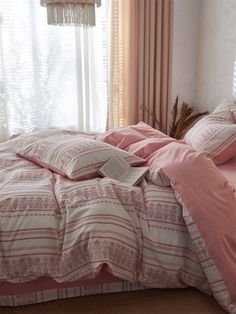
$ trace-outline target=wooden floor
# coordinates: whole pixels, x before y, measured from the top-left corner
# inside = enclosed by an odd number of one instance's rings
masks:
[[[98,295],[50,302],[36,305],[11,308],[0,307],[0,314],[74,314],[221,314],[225,313],[213,298],[206,295],[194,289],[173,289],[169,290],[155,289],[156,290],[151,290],[135,292],[100,295]]]

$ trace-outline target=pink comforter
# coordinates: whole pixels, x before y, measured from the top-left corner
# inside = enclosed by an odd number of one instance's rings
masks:
[[[169,177],[175,190],[170,187],[161,187],[149,184],[142,188],[128,186],[107,178],[75,182],[53,173],[17,156],[15,152],[17,148],[48,135],[39,132],[29,136],[23,136],[0,145],[0,281],[19,283],[47,276],[59,282],[68,282],[88,278],[94,278],[104,268],[117,277],[134,282],[138,281],[149,287],[179,287],[194,286],[208,293],[212,292],[221,305],[231,313],[236,313],[235,307],[236,303],[233,281],[236,277],[235,270],[234,250],[235,246],[236,204],[232,189],[210,160],[192,151],[185,145],[177,143],[170,144],[158,151],[160,163],[164,171]]]

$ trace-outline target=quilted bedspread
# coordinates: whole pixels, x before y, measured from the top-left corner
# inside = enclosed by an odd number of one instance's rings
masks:
[[[194,156],[181,167],[181,158],[176,158],[178,152],[170,156],[171,167],[168,163],[164,152],[160,157],[160,161],[166,173],[172,181],[172,187],[161,187],[150,183],[142,188],[129,186],[107,178],[99,178],[82,181],[73,181],[41,167],[16,155],[15,150],[47,135],[39,132],[0,144],[0,281],[15,283],[27,282],[40,277],[49,277],[60,283],[96,277],[103,268],[120,279],[141,283],[149,287],[167,288],[193,286],[207,293],[212,293],[222,306],[231,313],[236,313],[235,307],[236,302],[229,277],[236,274],[227,274],[234,265],[225,264],[227,271],[222,270],[223,262],[216,253],[225,245],[225,253],[231,256],[235,241],[232,234],[229,242],[226,233],[222,241],[217,238],[217,222],[213,219],[215,226],[210,225],[209,217],[205,219],[208,211],[222,203],[222,194],[217,202],[213,194],[202,198],[197,193],[207,189],[201,186],[202,178],[194,167]],[[235,202],[233,193],[222,178],[216,181],[226,187],[226,198],[231,198],[227,212],[227,220],[234,220]],[[183,173],[192,169],[193,173],[183,179]],[[187,154],[186,146],[184,151],[180,150],[179,155]],[[210,215],[216,216],[219,209]],[[189,183],[193,180],[192,191]],[[197,167],[201,166],[197,157]],[[214,239],[223,243],[214,243]],[[235,263],[233,256],[230,262]],[[178,144],[182,147],[187,145]]]

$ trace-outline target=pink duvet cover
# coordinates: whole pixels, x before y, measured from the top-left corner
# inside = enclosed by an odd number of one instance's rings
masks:
[[[107,178],[82,181],[76,182],[51,172],[17,156],[15,152],[17,148],[48,135],[39,132],[28,136],[23,136],[0,145],[0,281],[19,284],[47,276],[60,284],[97,277],[105,265],[107,271],[116,277],[132,282],[138,282],[147,287],[167,288],[193,286],[207,293],[212,293],[222,306],[231,313],[236,313],[235,307],[236,303],[233,281],[236,277],[234,256],[235,248],[236,203],[232,189],[210,160],[196,153],[181,143],[173,143],[159,150],[161,166],[170,179],[174,188],[158,186],[150,183],[142,188],[129,186]],[[0,300],[6,300],[1,305],[10,305],[1,293]],[[26,297],[26,303],[31,303]]]
[[[226,163],[219,165],[218,167],[225,177],[229,182],[235,189],[236,191],[236,156],[230,160]]]

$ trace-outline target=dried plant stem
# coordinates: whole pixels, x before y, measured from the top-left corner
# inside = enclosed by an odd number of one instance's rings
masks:
[[[172,121],[170,125],[170,130],[169,135],[177,139],[181,139],[189,128],[191,127],[194,122],[195,122],[201,117],[209,113],[207,111],[194,114],[192,114],[194,110],[188,104],[184,103],[182,105],[180,109],[180,113],[178,113],[178,98],[177,96],[172,112]]]
[[[169,128],[168,135],[174,138],[179,139],[183,138],[184,135],[187,131],[197,120],[203,116],[208,114],[208,111],[193,114],[194,109],[187,104],[183,102],[179,110],[178,104],[179,100],[179,97],[177,96],[174,103],[172,111],[172,119]],[[160,130],[160,123],[157,118],[156,116],[150,108],[145,105],[144,105],[140,108],[145,112],[147,112],[149,116],[151,116],[155,123],[158,127]]]
[[[152,118],[154,121],[156,126],[157,124],[158,128],[160,128],[160,124],[156,116],[156,114],[154,114],[152,110],[145,105],[143,105],[142,107],[141,105],[141,110],[142,108],[144,112],[146,111]]]

